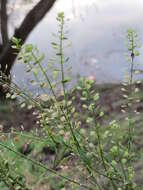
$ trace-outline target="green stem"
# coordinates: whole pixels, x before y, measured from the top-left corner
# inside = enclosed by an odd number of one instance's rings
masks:
[[[63,175],[58,173],[54,170],[50,168],[47,167],[41,163],[34,160],[14,150],[8,146],[0,142],[0,146],[1,146],[6,149],[14,153],[18,156],[24,159],[33,163],[33,164],[38,166],[50,172],[51,173],[52,173],[57,176],[70,182],[80,186],[88,189],[91,190],[91,188],[84,184],[82,184],[68,177],[64,176]]]

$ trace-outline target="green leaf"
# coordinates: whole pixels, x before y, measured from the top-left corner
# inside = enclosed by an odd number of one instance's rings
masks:
[[[11,96],[10,92],[9,94],[8,92],[6,95],[6,98],[10,98]]]
[[[104,116],[104,112],[100,112],[99,116],[100,114],[100,117],[103,117]]]
[[[13,94],[11,97],[11,99],[16,99],[17,95],[16,97],[16,94]]]
[[[14,49],[17,49],[17,46],[15,45],[10,46]]]
[[[28,53],[32,51],[33,49],[33,45],[32,44],[29,44],[25,45],[25,52]]]
[[[65,62],[68,62],[70,58],[68,56],[65,60]]]
[[[70,78],[67,78],[61,82],[64,83],[64,84],[69,82],[70,80]]]
[[[68,38],[66,37],[61,38],[64,40],[68,40]]]
[[[41,63],[41,62],[44,58],[44,54],[40,54],[36,59],[36,62],[33,64],[36,65],[37,63]]]
[[[27,105],[24,103],[23,103],[19,106],[22,108],[23,108]]]
[[[61,56],[63,54],[59,53],[56,53],[57,56]]]
[[[38,69],[37,68],[33,68],[32,70],[35,75],[39,74],[38,73]]]
[[[46,88],[47,84],[44,82],[43,81],[40,85],[41,88]]]
[[[138,52],[137,50],[135,53],[135,56],[139,56],[140,54],[139,50]]]
[[[93,101],[97,101],[99,98],[99,93],[97,93],[95,94],[93,99],[95,100]]]
[[[58,44],[54,42],[50,43],[54,46],[58,46]]]
[[[12,42],[17,45],[18,44],[20,44],[18,43],[22,40],[15,37],[12,37]]]

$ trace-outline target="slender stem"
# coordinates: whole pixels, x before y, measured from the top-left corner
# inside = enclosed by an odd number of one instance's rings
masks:
[[[132,104],[133,94],[133,79],[134,63],[134,58],[135,54],[134,50],[135,52],[134,44],[135,46],[134,42],[135,44],[134,39],[134,35],[132,32],[131,39],[131,61],[130,74],[130,78],[129,83],[130,87],[129,96],[130,100],[129,98],[129,103]],[[128,148],[129,156],[130,154],[132,143],[133,132],[133,128],[132,121],[131,122],[132,116],[130,112],[129,117],[128,132],[129,133]],[[130,164],[130,159],[129,162]]]
[[[91,188],[84,184],[82,184],[72,179],[62,175],[63,174],[59,174],[59,173],[52,169],[47,167],[41,163],[34,160],[26,156],[25,155],[18,152],[14,150],[8,146],[0,142],[0,146],[14,153],[18,156],[33,163],[34,164],[50,172],[51,173],[52,173],[57,176],[68,181],[80,186],[88,189],[91,190]]]
[[[104,155],[103,149],[102,148],[100,135],[99,130],[99,126],[96,119],[95,115],[96,115],[94,107],[92,105],[92,113],[94,117],[94,121],[96,133],[98,142],[98,146],[100,155],[103,165],[104,169],[106,172],[107,177],[110,181],[114,189],[116,190],[117,188],[112,178],[113,177],[108,177],[108,170],[106,166]],[[91,101],[90,98],[90,94],[89,90],[87,90],[88,98],[89,103]]]
[[[120,151],[119,144],[116,139],[116,144],[118,148],[119,157],[119,161],[123,175],[124,175],[124,178],[126,181],[127,177],[126,172],[123,164],[121,160],[121,156]]]
[[[64,67],[63,63],[64,65],[63,56],[63,39],[64,35],[63,37],[64,27],[64,17],[61,18],[60,31],[60,37],[59,35],[60,41],[59,49],[60,53],[59,51],[60,55],[60,63],[61,67],[62,81],[61,81],[63,89],[64,95],[64,99],[66,100],[67,99],[66,96],[66,91],[65,84],[64,80],[65,81],[64,71]]]
[[[50,87],[50,89],[55,99],[57,99],[57,98],[52,85],[50,80],[46,72],[39,61],[37,62],[39,67],[41,71],[48,83]],[[36,60],[36,57],[32,51],[33,58],[34,56],[35,58]]]
[[[33,74],[35,78],[36,82],[40,84],[40,81],[37,75],[33,72]],[[28,65],[32,71],[32,67],[30,63],[28,61]],[[46,90],[45,89],[41,87],[44,94],[45,92],[46,94]]]

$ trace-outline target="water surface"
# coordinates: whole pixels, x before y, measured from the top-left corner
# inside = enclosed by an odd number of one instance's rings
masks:
[[[47,63],[52,54],[52,49],[50,44],[53,40],[52,33],[57,31],[57,25],[56,16],[59,11],[64,11],[66,18],[69,18],[68,25],[69,34],[68,37],[72,44],[71,48],[66,52],[70,58],[70,63],[72,66],[72,76],[74,80],[78,76],[82,76],[86,77],[92,75],[96,75],[97,83],[112,82],[118,83],[122,80],[129,65],[126,61],[126,45],[125,40],[127,28],[134,28],[138,32],[141,42],[143,38],[143,27],[142,23],[143,13],[143,1],[139,0],[80,0],[59,0],[38,26],[34,29],[27,39],[27,43],[33,43],[37,45],[40,50],[44,52],[46,56],[45,63]],[[24,74],[23,65],[15,64],[13,71],[15,73],[17,81],[26,81],[28,77]],[[137,61],[141,62],[142,58],[141,56]],[[20,77],[23,76],[23,79]]]

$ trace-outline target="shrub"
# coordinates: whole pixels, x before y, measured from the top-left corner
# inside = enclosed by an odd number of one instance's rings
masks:
[[[70,80],[66,75],[65,69],[68,69],[68,60],[70,59],[65,57],[64,49],[67,45],[67,37],[64,29],[65,23],[65,18],[63,13],[59,13],[57,19],[59,27],[59,32],[55,35],[58,39],[58,42],[52,42],[52,46],[56,53],[56,58],[52,58],[52,61],[55,60],[59,63],[54,66],[52,76],[54,76],[56,82],[51,82],[51,77],[48,76],[47,68],[41,64],[44,57],[34,45],[28,44],[21,46],[19,39],[13,38],[13,48],[21,50],[17,58],[26,64],[27,72],[32,72],[43,93],[42,95],[35,96],[27,93],[19,88],[14,82],[3,84],[9,86],[10,91],[6,97],[13,99],[20,96],[17,100],[22,108],[26,106],[29,109],[33,109],[37,117],[37,122],[40,126],[40,133],[27,134],[13,130],[10,134],[11,141],[16,138],[24,139],[30,139],[31,143],[38,149],[46,145],[53,151],[54,157],[47,166],[45,162],[40,162],[31,154],[28,156],[18,151],[16,143],[13,146],[6,142],[5,138],[9,135],[2,131],[0,144],[1,150],[5,149],[13,153],[17,158],[28,161],[24,164],[25,168],[28,162],[31,162],[31,170],[39,173],[38,177],[41,181],[47,178],[53,189],[90,189],[101,190],[105,189],[116,190],[134,190],[138,188],[134,181],[134,164],[138,158],[135,151],[134,138],[134,129],[135,123],[134,118],[134,114],[139,114],[137,111],[132,113],[132,109],[133,104],[139,102],[139,98],[138,93],[139,89],[134,85],[134,74],[135,58],[139,55],[138,50],[137,33],[133,30],[128,30],[127,37],[130,65],[129,80],[124,82],[122,89],[124,101],[121,107],[121,111],[126,114],[127,127],[124,130],[120,122],[115,119],[105,126],[101,125],[100,120],[104,118],[104,113],[99,103],[100,95],[96,90],[94,81],[89,79],[80,79],[78,86],[74,89],[68,91],[66,87]],[[10,189],[32,189],[32,184],[25,181],[25,178],[15,177],[15,174],[9,175],[11,169],[9,160],[3,157],[0,162],[0,171],[1,181]],[[57,87],[63,90],[57,94]],[[76,99],[76,94],[78,94],[78,106]],[[68,166],[68,163],[74,160],[72,164]],[[136,81],[137,86],[141,81]],[[41,80],[40,76],[44,77],[44,80]],[[87,126],[83,128],[83,122]],[[54,179],[58,182],[54,185]],[[61,181],[55,177],[61,178]],[[16,168],[18,167],[15,161]]]

